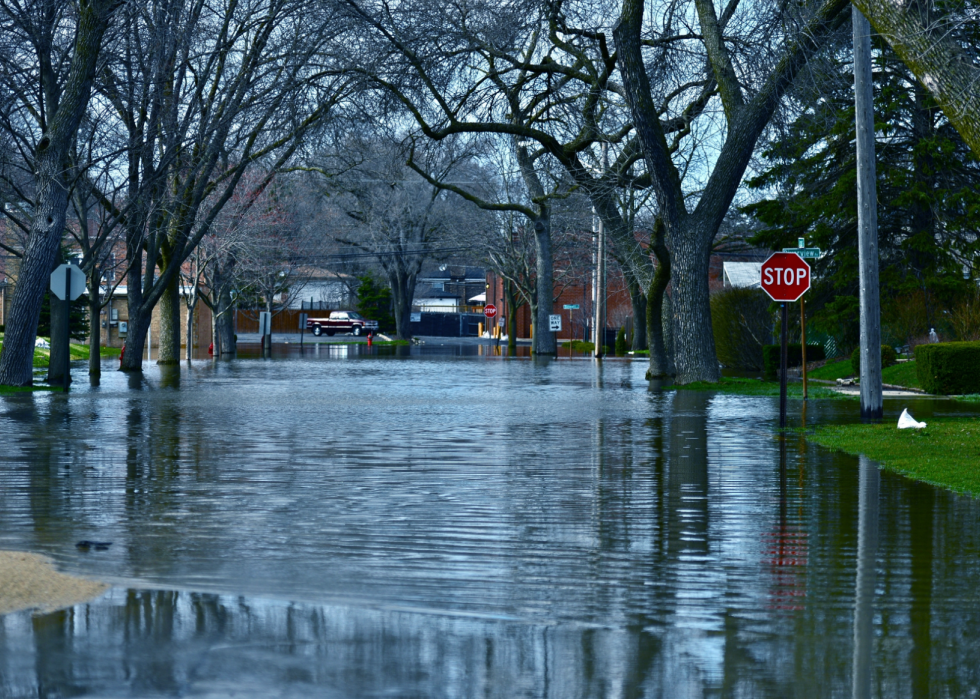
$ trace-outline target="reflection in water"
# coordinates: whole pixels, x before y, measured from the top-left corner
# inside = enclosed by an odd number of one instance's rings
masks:
[[[870,497],[874,467],[789,437],[774,438],[775,400],[706,393],[645,390],[644,363],[433,357],[408,347],[381,348],[387,357],[344,346],[314,346],[292,359],[199,362],[177,374],[155,369],[143,377],[104,370],[101,386],[61,395],[21,394],[0,398],[0,546],[49,554],[68,571],[106,578],[118,585],[102,599],[36,618],[26,612],[0,617],[0,697],[55,695],[568,697],[673,696],[929,696],[940,686],[962,695],[978,684],[980,508],[977,502],[884,474]],[[839,419],[852,405],[811,402],[810,423]],[[79,552],[73,543],[84,538],[115,542],[108,552]]]
[[[859,514],[854,613],[854,639],[852,696],[856,699],[871,698],[873,661],[873,625],[878,539],[878,520],[880,479],[878,467],[864,456],[860,457]]]

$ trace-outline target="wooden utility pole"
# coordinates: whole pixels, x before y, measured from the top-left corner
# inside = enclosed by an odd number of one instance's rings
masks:
[[[606,321],[606,297],[605,234],[603,220],[599,216],[597,232],[597,250],[595,284],[595,300],[594,337],[595,341],[594,354],[595,359],[601,359],[603,355],[603,348],[604,332]],[[601,161],[602,175],[606,172],[607,162],[608,144],[604,142],[601,145]]]
[[[882,389],[878,257],[875,168],[875,143],[870,26],[865,17],[856,7],[852,7],[855,95],[857,172],[860,326],[860,369],[861,417],[876,419],[881,418],[883,412]]]

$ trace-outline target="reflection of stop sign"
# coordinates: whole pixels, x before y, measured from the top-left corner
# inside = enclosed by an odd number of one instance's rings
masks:
[[[497,312],[495,305],[491,304],[487,304],[484,309],[484,313],[486,317],[491,318],[495,316]]]
[[[810,267],[797,253],[778,252],[771,255],[763,264],[761,268],[761,288],[776,302],[792,302],[798,300],[810,287],[811,282]]]

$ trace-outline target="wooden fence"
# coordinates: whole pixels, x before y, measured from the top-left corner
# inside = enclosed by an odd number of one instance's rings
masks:
[[[300,332],[299,317],[300,313],[305,313],[310,317],[329,317],[330,310],[314,310],[285,309],[273,315],[272,320],[272,334],[278,334],[289,333],[294,334]],[[236,320],[236,332],[240,334],[254,334],[259,332],[259,325],[258,321],[260,310],[238,310]]]

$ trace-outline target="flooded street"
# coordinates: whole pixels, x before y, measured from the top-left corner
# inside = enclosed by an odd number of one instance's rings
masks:
[[[22,611],[0,617],[0,697],[123,696],[244,697],[864,697],[977,696],[980,676],[980,502],[877,471],[873,464],[775,434],[779,402],[772,398],[651,390],[643,378],[646,362],[506,359],[479,355],[480,349],[317,347],[268,359],[249,358],[165,369],[147,364],[144,377],[122,376],[108,361],[100,385],[92,388],[80,372],[70,395],[43,392],[0,396],[0,548],[51,556],[61,570],[106,581],[115,587],[91,602],[41,616]],[[808,424],[857,419],[856,401],[820,401],[809,405]],[[886,421],[910,404],[917,419],[971,409],[968,405],[885,401]],[[79,540],[113,542],[107,551],[76,549]]]

